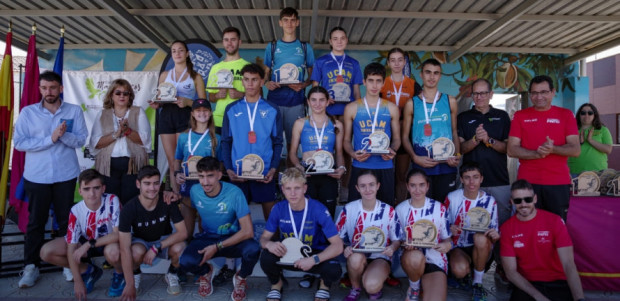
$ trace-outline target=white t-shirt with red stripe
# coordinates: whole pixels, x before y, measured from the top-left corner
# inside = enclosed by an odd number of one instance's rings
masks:
[[[69,217],[67,233],[65,239],[68,244],[74,244],[79,242],[80,237],[84,237],[88,240],[93,239],[97,239],[113,232],[114,227],[118,227],[120,211],[120,203],[117,195],[103,193],[101,205],[95,212],[89,209],[83,200],[73,206],[70,213]]]

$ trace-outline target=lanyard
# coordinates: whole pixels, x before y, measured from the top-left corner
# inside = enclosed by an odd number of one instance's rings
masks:
[[[435,106],[439,97],[440,94],[437,90],[435,97],[433,101],[433,104],[431,108],[430,114],[428,113],[426,105],[427,104],[426,99],[424,95],[424,93],[422,93],[423,105],[425,116],[426,125],[430,123],[430,118],[435,108]]]
[[[294,235],[296,238],[303,242],[303,236],[302,236],[306,219],[308,208],[308,200],[309,199],[305,198],[305,205],[302,219],[301,224],[301,228],[299,232],[298,233],[297,229],[292,211],[289,203],[288,208],[290,216],[291,224],[291,225],[293,229]]]
[[[176,72],[173,68],[171,71],[172,71],[171,79],[174,83],[175,84],[175,88],[177,87],[180,81],[183,77],[187,71],[187,69],[186,67],[179,78],[179,79],[177,82],[176,76]]]
[[[390,74],[390,78],[391,78],[394,90],[395,101],[397,106],[399,105],[400,99],[402,92],[402,88],[404,84],[404,78],[403,76],[403,81],[401,81],[401,84],[397,92],[395,82]]]
[[[378,114],[381,101],[380,97],[377,101],[374,118],[373,121],[371,131],[371,133],[374,133],[377,122]],[[370,116],[371,116],[368,104],[366,99],[364,96],[364,102],[366,110],[370,118]]]
[[[250,108],[248,103],[244,96],[244,100],[246,103],[250,128],[250,131],[253,131],[254,124],[257,110],[260,99],[256,102],[255,107],[252,113],[250,112]]]
[[[313,118],[312,117],[313,126],[317,140],[318,148],[320,151],[322,148],[322,143],[324,135],[325,127],[326,129],[327,120],[323,123],[320,134],[319,134],[317,125]]]
[[[200,144],[201,142],[208,133],[209,131],[209,129],[206,130],[199,139],[194,147],[192,149],[191,135],[192,137],[192,131],[190,128],[188,138],[188,150],[191,157],[192,155],[193,157],[194,153]]]
[[[330,54],[333,59],[337,64],[338,65],[339,75],[342,76],[343,76],[343,67],[346,56],[346,54],[343,54],[343,57],[342,62],[338,62],[338,61],[333,53],[334,52],[330,52]]]

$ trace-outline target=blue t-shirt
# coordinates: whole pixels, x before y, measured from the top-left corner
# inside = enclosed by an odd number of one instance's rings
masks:
[[[346,55],[343,61],[343,56],[335,56],[337,63],[332,57],[330,53],[318,58],[315,63],[312,71],[311,80],[316,81],[323,87],[327,89],[332,99],[334,99],[334,92],[332,89],[333,85],[337,83],[337,77],[339,73],[338,63],[343,62],[343,74],[342,73],[344,83],[348,85],[350,89],[349,101],[355,101],[353,85],[363,85],[363,78],[360,66],[358,61],[348,55]],[[343,115],[346,102],[339,102],[327,107],[326,112],[331,115]]]
[[[219,181],[222,186],[219,194],[213,198],[206,195],[201,185],[194,185],[190,191],[190,196],[192,205],[201,217],[202,235],[208,238],[217,238],[231,236],[240,230],[239,219],[250,214],[246,199],[241,189],[234,185],[229,183]]]
[[[200,143],[200,144],[197,148],[196,143],[201,139],[202,133],[197,133],[192,130],[191,140],[193,149],[196,146],[193,156],[199,156],[204,157],[213,156],[217,155],[212,153],[212,141],[211,137],[209,133],[207,133]],[[179,135],[175,155],[175,159],[184,162],[189,158],[190,154],[188,143],[189,132],[184,132]],[[216,154],[220,147],[218,144],[216,148]],[[217,133],[216,138],[219,142],[219,136]]]
[[[430,112],[433,104],[425,102],[416,95],[413,99],[413,105],[414,109],[411,133],[411,139],[415,155],[420,156],[428,156],[428,151],[426,147],[430,146],[435,139],[442,137],[449,138],[452,142],[452,126],[450,104],[448,95],[442,93],[439,99],[438,99],[433,112]],[[456,173],[456,168],[450,166],[446,163],[440,163],[431,168],[424,168],[414,163],[413,164],[414,167],[424,170],[429,175],[436,175]],[[430,123],[432,130],[431,136],[424,136],[424,126],[426,122],[423,105],[425,105],[430,115]]]
[[[303,152],[314,151],[319,149],[317,140],[317,136],[314,128],[314,124],[306,117],[301,133],[300,138],[300,142],[301,148]],[[336,139],[335,127],[331,120],[328,119],[328,122],[325,128],[322,141],[321,149],[334,154],[334,150]],[[322,124],[317,124],[317,130],[320,136]]]
[[[298,40],[291,42],[285,42],[281,40],[276,40],[276,48],[273,61],[274,65],[271,67],[272,57],[272,44],[268,43],[265,51],[264,62],[271,70],[271,81],[278,82],[279,75],[278,72],[281,66],[287,63],[291,63],[298,67],[298,81],[304,82],[307,66],[314,66],[314,57],[313,50],[310,44],[306,43],[306,53],[304,54],[302,42]],[[287,106],[285,107],[295,106],[303,103],[305,98],[305,91],[303,90],[296,92],[287,86],[283,86],[268,93],[268,100],[280,106]]]
[[[364,104],[363,99],[356,101],[357,111],[353,123],[353,149],[356,151],[363,149],[364,145],[364,139],[372,134],[372,124],[373,124],[376,107],[369,105],[368,110],[369,109],[371,115],[369,115]],[[377,123],[375,127],[375,131],[382,131],[386,133],[388,137],[392,138],[391,125],[391,117],[388,106],[388,101],[384,99],[380,99],[381,103],[378,112]],[[378,155],[371,155],[366,161],[360,162],[354,159],[352,164],[354,167],[368,169],[384,169],[393,168],[393,160],[383,160],[382,156]]]
[[[308,210],[302,235],[303,235],[302,243],[309,245],[313,251],[323,251],[329,244],[328,238],[338,235],[337,229],[327,208],[322,204],[314,199],[308,198]],[[270,214],[264,230],[274,233],[279,229],[281,240],[288,237],[294,237],[294,232],[291,224],[291,220],[289,212],[289,205],[286,199],[275,204]],[[292,211],[296,226],[299,232],[301,228],[301,222],[303,218],[303,210],[299,211]]]
[[[228,105],[224,114],[221,143],[222,141],[222,158],[226,169],[230,169],[237,172],[236,161],[241,159],[248,154],[255,154],[261,157],[264,163],[264,168],[263,175],[266,175],[271,167],[277,168],[278,166],[283,145],[283,133],[282,120],[279,109],[272,103],[260,98],[258,102],[254,103],[249,103],[243,98]],[[250,113],[253,113],[256,105],[258,106],[254,122],[254,130],[256,138],[256,142],[252,144],[249,143],[248,133],[250,132],[250,125],[248,111],[246,104],[250,107]]]

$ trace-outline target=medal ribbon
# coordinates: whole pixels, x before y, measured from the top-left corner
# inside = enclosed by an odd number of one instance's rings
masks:
[[[373,121],[371,129],[371,133],[374,133],[377,122],[379,108],[380,106],[381,100],[380,97],[377,101],[374,118]],[[368,106],[366,98],[364,96],[364,102],[366,110],[370,118],[370,116],[373,116],[370,113],[369,106]]]
[[[393,92],[395,96],[395,101],[397,106],[399,105],[400,99],[402,92],[402,88],[404,84],[404,77],[399,88],[397,92],[395,82],[391,75],[390,76],[390,77],[392,81],[394,92]]]
[[[313,125],[315,133],[315,135],[317,139],[318,149],[321,150],[322,148],[322,142],[324,135],[325,127],[326,129],[327,120],[323,123],[320,134],[319,134],[317,125],[313,118],[312,119]]]
[[[330,54],[333,59],[337,64],[338,65],[339,75],[342,76],[343,76],[343,67],[346,56],[346,54],[343,54],[342,62],[338,62],[338,61],[333,53],[334,52],[330,52]]]
[[[250,131],[255,131],[253,130],[256,114],[257,110],[260,99],[256,102],[253,112],[250,112],[250,108],[248,103],[244,96],[244,101],[246,102],[246,106],[248,114],[249,123],[250,127]]]
[[[426,124],[430,124],[430,118],[434,110],[438,99],[439,99],[440,94],[437,90],[435,97],[433,101],[433,104],[431,108],[430,114],[428,113],[426,105],[427,104],[426,99],[424,95],[424,93],[422,93],[423,105],[425,116],[425,118]]]
[[[294,234],[294,236],[298,239],[303,242],[303,232],[307,214],[308,208],[308,200],[309,199],[305,198],[305,205],[302,219],[301,224],[301,228],[299,232],[298,233],[297,229],[292,211],[292,210],[289,203],[288,208],[290,216],[291,224]]]
[[[209,129],[206,130],[199,139],[194,147],[192,149],[191,135],[192,137],[192,131],[190,128],[188,136],[188,149],[190,156],[190,157],[194,155],[194,153],[198,147],[201,142],[209,132]]]
[[[170,70],[172,71],[171,79],[174,83],[176,89],[180,81],[186,73],[187,72],[187,68],[186,67],[177,81],[176,75],[176,71],[174,69]]]

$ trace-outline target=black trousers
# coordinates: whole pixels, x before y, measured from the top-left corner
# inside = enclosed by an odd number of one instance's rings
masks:
[[[53,204],[56,218],[59,227],[58,236],[63,236],[66,234],[68,225],[68,218],[70,210],[74,203],[74,194],[76,182],[76,177],[71,180],[49,184],[41,184],[28,181],[24,178],[24,187],[28,203],[29,216],[24,247],[24,261],[25,265],[31,264],[40,265],[40,250],[44,240],[45,226],[49,217],[50,205]]]
[[[570,198],[570,185],[546,185],[532,184],[534,191],[537,196],[536,208],[547,210],[560,216],[566,222]]]
[[[426,196],[439,202],[444,203],[446,198],[449,193],[457,188],[456,181],[456,177],[457,177],[455,173],[446,174],[434,175],[429,176],[430,180],[430,187],[426,195]]]
[[[282,269],[285,269],[297,271],[302,271],[292,266],[277,265],[277,262],[281,259],[266,249],[263,249],[260,256],[260,264],[261,268],[268,278],[270,283],[274,284],[278,283]],[[328,287],[330,287],[332,283],[338,281],[342,273],[342,268],[336,257],[332,259],[314,266],[306,272],[314,274],[319,274],[324,283]]]
[[[567,281],[563,280],[557,280],[559,281],[545,282],[531,282],[531,284],[547,298],[553,301],[558,301],[573,300],[572,294],[568,285]],[[510,301],[527,301],[532,300],[532,301],[536,300],[525,292],[515,286],[511,295]]]
[[[110,173],[110,177],[105,176],[106,193],[110,193],[119,197],[119,200],[123,206],[130,200],[139,194],[139,191],[136,185],[137,174],[132,174],[134,175],[127,174],[130,157],[111,157]]]

